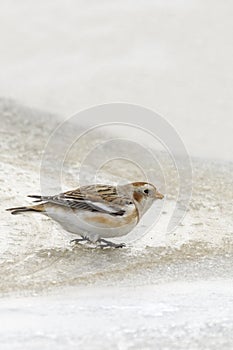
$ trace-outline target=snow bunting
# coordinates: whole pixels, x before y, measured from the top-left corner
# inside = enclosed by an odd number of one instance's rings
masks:
[[[165,196],[158,192],[154,185],[146,182],[135,182],[124,185],[115,186],[99,184],[79,187],[80,188],[52,196],[28,195],[40,204],[29,206],[6,209],[13,214],[30,211],[39,212],[44,214],[52,218],[56,221],[66,230],[74,234],[77,234],[82,237],[71,241],[76,243],[85,242],[97,243],[102,247],[108,246],[117,248],[125,246],[122,244],[116,244],[105,239],[106,238],[123,236],[130,232],[137,224],[143,215],[151,206],[156,199],[161,199]]]

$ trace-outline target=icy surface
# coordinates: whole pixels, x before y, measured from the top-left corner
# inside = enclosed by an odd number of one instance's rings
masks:
[[[168,197],[158,224],[139,240],[129,240],[127,247],[121,250],[98,250],[81,247],[72,247],[69,243],[71,236],[50,219],[37,214],[12,216],[4,208],[30,203],[27,193],[40,193],[39,169],[42,152],[50,132],[59,122],[55,116],[23,107],[9,100],[1,99],[0,104],[2,133],[0,163],[1,225],[0,229],[1,245],[0,293],[1,325],[0,338],[4,349],[48,349],[54,346],[61,349],[80,347],[84,349],[153,349],[156,343],[160,349],[230,349],[233,345],[232,335],[233,327],[232,315],[233,307],[232,290],[233,280],[232,263],[233,259],[232,222],[232,164],[198,160],[193,159],[194,179],[192,200],[185,218],[172,234],[165,236],[164,231],[177,194],[177,181],[175,172],[168,159],[160,153],[165,172],[170,180],[167,184]],[[64,177],[65,186],[71,188],[77,185],[78,154],[71,154],[67,162]],[[124,161],[119,171],[113,168],[106,168],[102,175],[107,183],[120,176],[133,180],[139,175],[135,169],[128,170]],[[86,144],[84,140],[79,152],[87,151],[90,143]],[[146,222],[138,226],[140,231]]]

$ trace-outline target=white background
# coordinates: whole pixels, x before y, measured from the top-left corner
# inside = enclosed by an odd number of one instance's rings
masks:
[[[138,104],[151,108],[165,116],[174,126],[184,141],[191,155],[221,159],[232,159],[233,70],[233,43],[232,39],[233,27],[233,2],[229,0],[222,1],[212,0],[192,0],[112,1],[42,0],[38,2],[27,0],[0,0],[0,96],[15,98],[27,105],[55,112],[66,118],[80,110],[98,104],[121,101]]]

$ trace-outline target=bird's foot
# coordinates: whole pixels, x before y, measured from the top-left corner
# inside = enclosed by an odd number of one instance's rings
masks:
[[[70,245],[71,243],[78,244],[79,244],[83,242],[90,242],[90,240],[86,237],[82,236],[82,238],[74,239],[70,241]]]
[[[112,241],[108,241],[104,239],[102,239],[101,238],[97,241],[100,243],[99,247],[103,249],[104,248],[108,247],[117,248],[121,248],[125,247],[125,244],[123,243],[119,243],[119,244],[111,242]]]

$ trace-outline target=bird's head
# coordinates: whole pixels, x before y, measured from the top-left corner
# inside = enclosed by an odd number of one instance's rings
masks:
[[[132,184],[131,183],[133,191],[132,196],[133,196],[134,202],[137,207],[141,217],[151,206],[153,202],[159,199],[163,199],[164,197],[156,188],[153,184],[145,182],[134,182]]]
[[[118,187],[118,191],[120,194],[129,196],[133,201],[137,208],[140,215],[141,216],[149,209],[155,200],[159,199],[163,199],[164,197],[156,188],[153,184],[146,182],[135,182],[124,185]]]
[[[156,200],[159,199],[163,199],[164,197],[156,188],[153,184],[145,182],[134,182],[132,183],[133,189],[133,196],[135,200],[139,202],[146,199]]]

